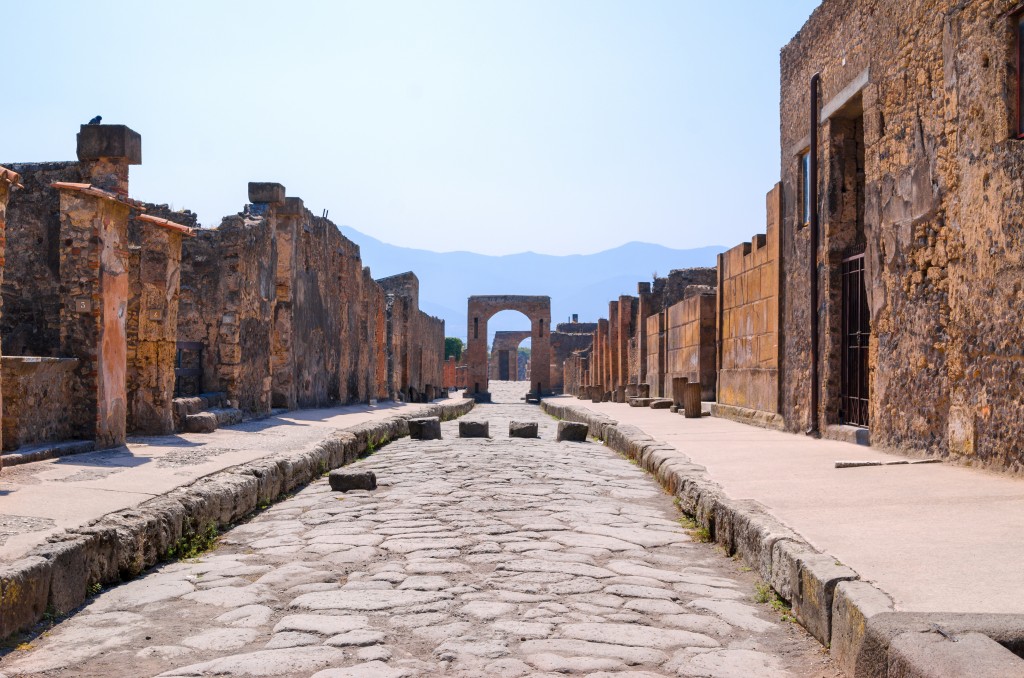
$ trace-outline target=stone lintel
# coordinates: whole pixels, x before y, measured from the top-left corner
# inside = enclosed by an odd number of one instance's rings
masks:
[[[250,203],[285,204],[285,187],[279,183],[273,182],[248,182],[248,198]]]
[[[138,165],[142,163],[141,142],[141,135],[124,125],[81,125],[80,131],[77,135],[77,156],[80,161],[98,160],[104,158],[125,160],[129,165]]]

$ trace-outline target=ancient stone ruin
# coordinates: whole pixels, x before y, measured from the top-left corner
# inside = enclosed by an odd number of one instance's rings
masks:
[[[428,401],[443,394],[444,322],[419,311],[418,280],[412,272],[375,280],[361,262],[359,248],[328,219],[315,216],[279,183],[249,183],[249,204],[214,228],[198,228],[194,214],[129,198],[129,168],[142,162],[141,136],[124,125],[83,125],[77,137],[77,161],[9,164],[0,169],[0,235],[20,244],[7,252],[2,266],[3,448],[9,450],[79,440],[100,448],[121,445],[129,433],[164,434],[180,430],[204,408],[213,408],[212,424],[268,414],[275,408],[303,408],[379,400]]]

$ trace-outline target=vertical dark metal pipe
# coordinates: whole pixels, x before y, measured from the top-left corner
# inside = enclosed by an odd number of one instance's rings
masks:
[[[819,321],[818,260],[819,238],[818,187],[818,169],[819,91],[820,73],[815,73],[810,80],[810,132],[808,192],[810,201],[809,238],[810,242],[809,269],[810,310],[811,314],[810,331],[810,424],[806,434],[819,435]]]

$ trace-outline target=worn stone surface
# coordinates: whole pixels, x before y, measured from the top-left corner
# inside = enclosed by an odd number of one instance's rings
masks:
[[[443,441],[394,442],[353,466],[386,473],[391,484],[370,493],[333,494],[324,478],[224,534],[217,549],[195,559],[169,564],[129,584],[99,594],[79,613],[32,642],[31,649],[0,658],[0,673],[12,675],[119,675],[128,663],[138,675],[434,676],[521,675],[574,671],[601,676],[738,675],[739,668],[768,667],[778,676],[834,677],[816,643],[795,626],[779,622],[769,607],[752,603],[754,577],[708,545],[695,544],[679,526],[672,500],[642,471],[594,442],[568,446],[552,442],[556,422],[544,419],[541,439],[458,439],[450,422]],[[695,600],[719,600],[736,604],[737,619],[761,620],[764,629],[753,632],[724,621],[716,612],[688,605]],[[533,412],[514,390],[504,403],[484,406],[495,426]],[[698,596],[675,589],[677,583],[705,581],[709,592]],[[645,602],[664,598],[688,611],[645,606]],[[503,385],[491,383],[496,400],[501,400]]]
[[[568,421],[560,421],[557,425],[556,441],[586,442],[588,433],[588,427],[587,423]]]

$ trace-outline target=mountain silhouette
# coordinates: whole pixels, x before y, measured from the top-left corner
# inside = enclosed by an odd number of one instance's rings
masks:
[[[725,247],[713,246],[690,249],[674,249],[650,243],[631,242],[609,250],[587,255],[546,255],[529,252],[498,256],[459,251],[442,253],[390,245],[350,227],[342,227],[342,233],[360,246],[363,265],[370,266],[374,279],[412,270],[420,280],[420,308],[446,321],[446,335],[467,339],[467,298],[472,295],[500,294],[549,295],[552,301],[552,324],[566,322],[574,312],[582,322],[592,322],[607,315],[609,301],[625,294],[636,295],[638,282],[651,280],[654,273],[664,276],[672,269],[715,265],[717,255]],[[529,328],[527,319],[517,312],[497,314],[488,324],[489,335],[498,330],[524,330]]]

